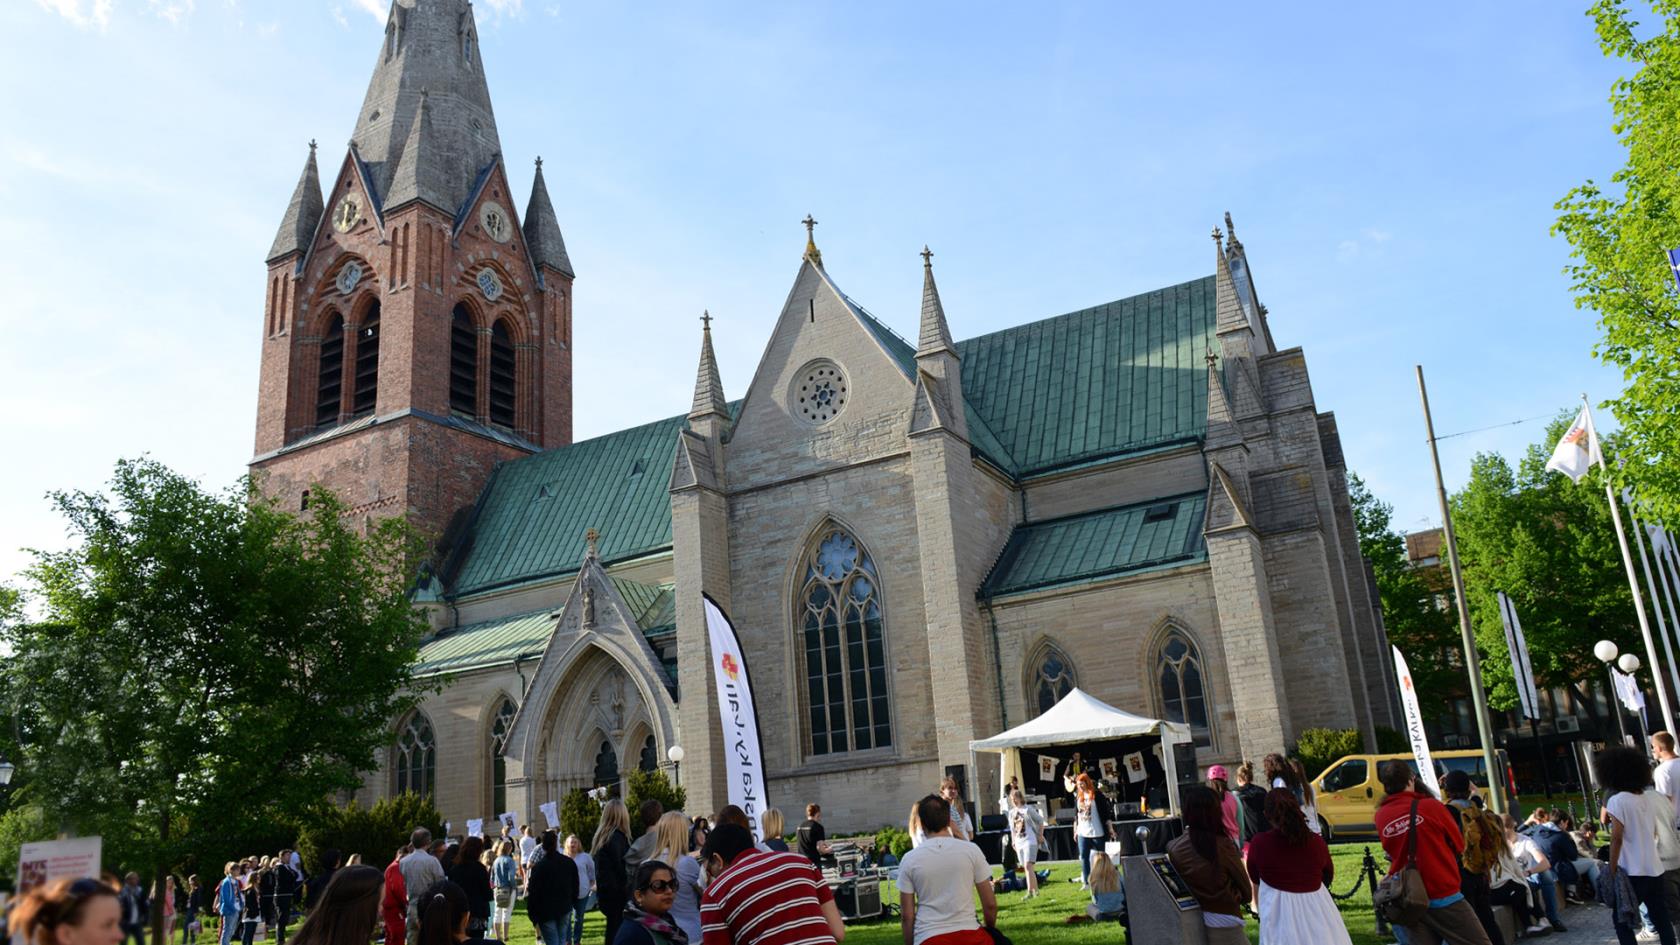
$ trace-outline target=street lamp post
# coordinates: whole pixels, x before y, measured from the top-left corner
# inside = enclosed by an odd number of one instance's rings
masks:
[[[675,785],[680,787],[680,763],[685,755],[684,749],[680,745],[672,744],[667,751],[667,756],[673,766],[673,774]]]
[[[1608,699],[1610,710],[1615,714],[1623,744],[1627,739],[1627,731],[1615,683],[1614,671],[1619,649],[1613,641],[1601,640],[1595,644],[1594,654],[1606,667],[1609,686]]]
[[[1620,656],[1617,662],[1618,667],[1637,685],[1636,673],[1641,665],[1639,657],[1631,652]],[[1638,724],[1640,737],[1639,742],[1641,746],[1646,742],[1646,727],[1643,717],[1635,713],[1636,720]]]

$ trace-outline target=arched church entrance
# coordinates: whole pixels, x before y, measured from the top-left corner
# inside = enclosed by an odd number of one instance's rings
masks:
[[[598,647],[587,647],[565,671],[550,703],[551,708],[540,730],[533,791],[537,801],[558,800],[573,789],[604,787],[617,796],[625,796],[628,773],[636,769],[647,739],[657,728],[654,712],[639,681],[614,657]]]

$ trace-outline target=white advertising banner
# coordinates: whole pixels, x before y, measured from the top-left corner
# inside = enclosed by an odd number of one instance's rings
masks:
[[[768,805],[757,716],[746,664],[732,623],[708,595],[703,600],[722,731],[728,800],[746,812],[755,840],[759,839],[759,815]]]
[[[1538,721],[1540,717],[1539,701],[1528,649],[1518,616],[1510,599],[1503,591],[1498,591],[1497,596],[1506,641],[1510,655],[1514,681],[1519,697],[1522,713],[1525,718]]]
[[[92,837],[21,844],[16,890],[19,895],[62,878],[100,877],[101,873],[102,838]]]
[[[1440,796],[1441,791],[1428,745],[1411,673],[1404,657],[1397,647],[1391,647],[1399,684],[1406,730],[1411,742],[1416,766],[1426,784],[1436,796]]]

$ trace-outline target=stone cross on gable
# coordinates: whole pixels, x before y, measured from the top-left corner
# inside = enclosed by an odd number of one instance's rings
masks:
[[[703,330],[709,332],[710,323],[713,319],[709,314],[709,310],[703,310],[703,313],[700,319],[703,323]]]
[[[809,213],[802,222],[807,229],[808,239],[814,241],[814,226],[818,223]]]
[[[927,268],[931,268],[931,259],[934,254],[925,244],[923,249],[920,254],[924,260],[924,266]]]
[[[585,538],[588,551],[591,555],[597,554],[597,547],[599,536],[599,532],[592,527],[586,530]]]

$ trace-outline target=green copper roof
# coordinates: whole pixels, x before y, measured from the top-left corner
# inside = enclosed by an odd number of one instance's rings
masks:
[[[1141,504],[1115,508],[1016,527],[983,587],[982,595],[988,597],[1077,583],[1165,565],[1198,561],[1206,556],[1203,532],[1205,497],[1201,492]]]
[[[1018,477],[1203,436],[1206,416],[1206,352],[1212,343],[1215,320],[1214,278],[1209,277],[959,342],[964,392],[970,411],[972,440],[975,416],[995,437],[1011,472]]]
[[[452,580],[455,596],[577,571],[585,550],[585,532],[592,527],[600,532],[598,551],[604,564],[668,548],[672,541],[668,486],[678,433],[686,418],[678,416],[504,463],[495,472],[481,498]]]
[[[422,644],[414,671],[416,675],[425,676],[511,662],[520,657],[535,657],[540,655],[553,628],[559,611],[545,610],[514,615],[447,630]]]

